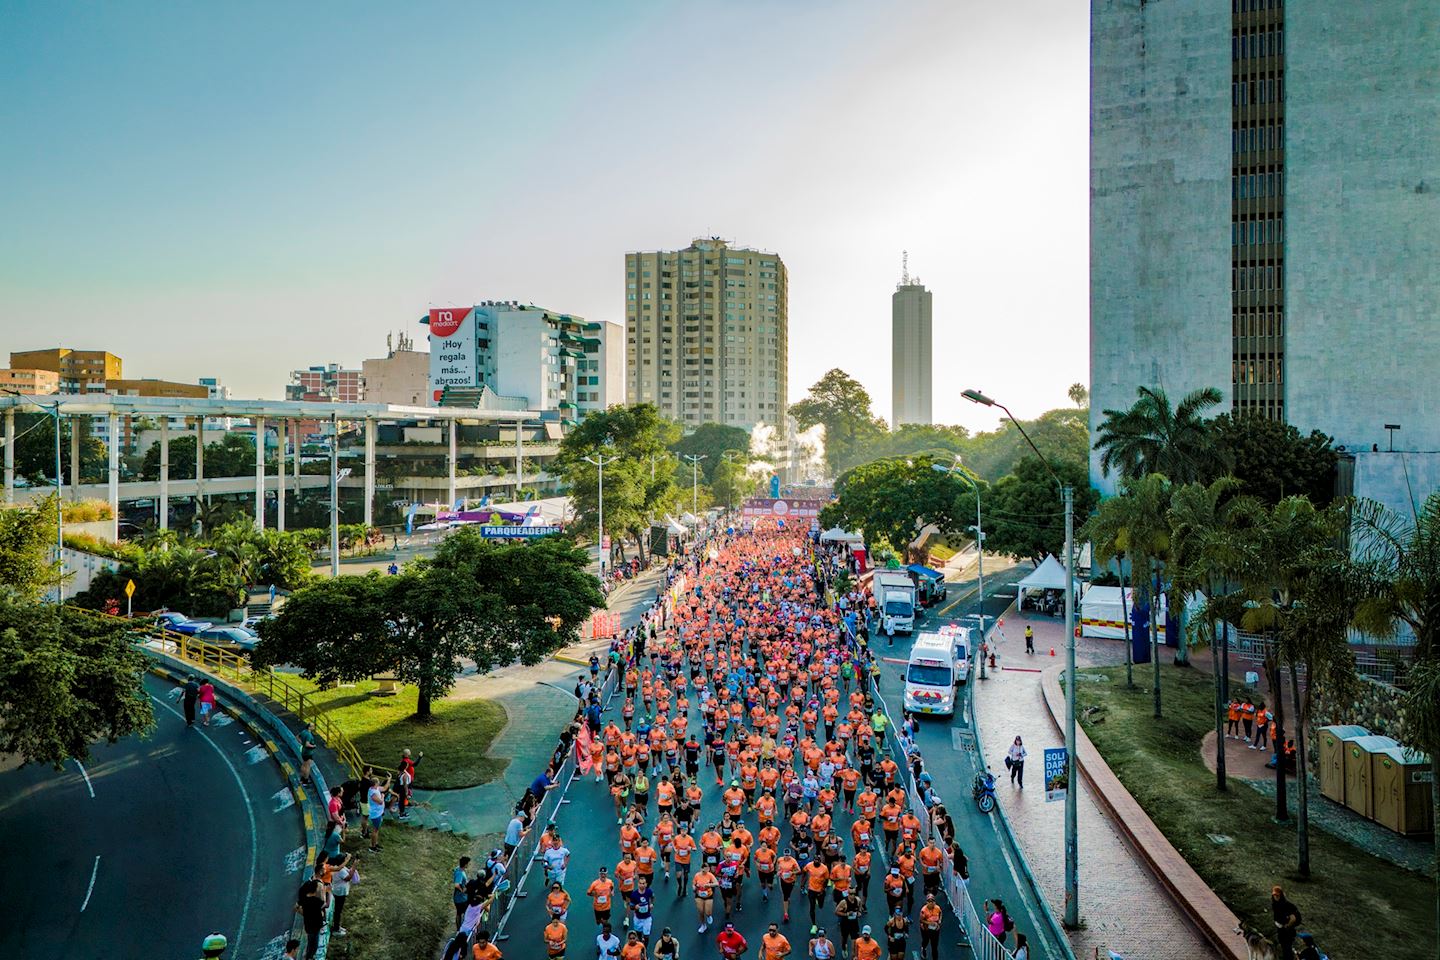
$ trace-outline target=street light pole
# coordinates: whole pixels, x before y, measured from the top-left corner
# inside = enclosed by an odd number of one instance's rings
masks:
[[[697,517],[697,525],[698,523],[698,464],[700,460],[708,459],[707,455],[683,455],[683,459],[689,460],[692,464],[692,515]]]
[[[330,490],[331,506],[330,529],[331,578],[338,578],[340,574],[339,541],[338,520],[339,516],[338,499],[338,416],[332,413],[330,444]]]
[[[958,475],[973,487],[976,497],[976,523],[974,527],[977,547],[977,577],[980,609],[979,618],[981,629],[981,642],[985,640],[985,631],[983,561],[983,544],[984,536],[981,513],[979,481],[961,468],[961,458],[956,454],[955,459],[956,467],[946,467],[942,464],[933,464],[933,470]],[[981,655],[981,677],[985,678],[985,657]]]
[[[604,544],[603,511],[603,469],[605,465],[619,459],[618,455],[606,458],[603,453],[598,452],[594,457],[587,456],[582,459],[598,467],[598,477],[597,558],[600,568],[602,579],[607,565]]]
[[[966,390],[961,393],[965,398],[982,405],[999,407],[1013,423],[1060,488],[1065,508],[1065,559],[1066,581],[1065,613],[1067,658],[1065,675],[1066,707],[1065,736],[1068,781],[1065,797],[1065,891],[1064,924],[1069,930],[1079,927],[1078,858],[1078,775],[1075,750],[1076,736],[1076,655],[1074,618],[1073,523],[1073,487],[1064,483],[1035,445],[1020,423],[1006,406],[975,390]]]
[[[55,444],[55,487],[57,519],[56,524],[57,580],[56,604],[63,602],[63,586],[65,571],[63,548],[63,506],[60,403],[58,399],[48,407],[17,391],[8,389],[4,391],[28,402],[52,416],[54,420]],[[110,442],[117,442],[116,438],[112,436]]]

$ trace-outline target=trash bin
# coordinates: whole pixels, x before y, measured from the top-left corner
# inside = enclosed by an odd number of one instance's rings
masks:
[[[1407,748],[1398,746],[1371,752],[1371,782],[1374,808],[1373,817],[1378,823],[1402,834],[1421,834],[1430,832],[1433,826],[1432,789],[1432,773],[1428,756]]]
[[[1373,796],[1371,780],[1371,754],[1399,746],[1396,741],[1386,736],[1372,735],[1344,740],[1345,804],[1351,809],[1368,818],[1373,817]]]
[[[1345,782],[1343,741],[1368,735],[1368,729],[1355,725],[1337,725],[1324,726],[1318,730],[1319,776],[1319,787],[1322,795],[1343,805],[1345,801]]]

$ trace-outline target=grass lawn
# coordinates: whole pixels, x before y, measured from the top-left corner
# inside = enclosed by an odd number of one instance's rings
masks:
[[[425,757],[417,766],[417,787],[432,789],[459,788],[486,783],[501,776],[509,760],[485,756],[494,739],[507,723],[507,713],[499,703],[482,699],[455,701],[444,700],[434,704],[432,717],[426,722],[413,719],[418,695],[415,686],[407,684],[397,696],[372,696],[379,683],[367,680],[353,685],[323,691],[302,677],[287,675],[286,680],[312,693],[322,711],[328,714],[349,736],[365,760],[390,768],[397,766],[403,748],[411,748],[412,756],[424,751]]]
[[[356,828],[343,844],[346,852],[360,855],[361,883],[351,892],[342,921],[350,935],[331,939],[327,956],[341,960],[434,960],[438,948],[455,930],[449,880],[459,857],[466,854],[479,861],[500,841],[498,836],[478,839],[398,824],[387,820],[383,829],[383,851],[371,854]]]
[[[1273,823],[1274,803],[1232,777],[1228,793],[1217,793],[1214,774],[1205,768],[1198,752],[1203,735],[1213,728],[1213,682],[1208,672],[1162,665],[1163,721],[1152,720],[1151,666],[1135,669],[1136,690],[1125,690],[1123,667],[1082,671],[1107,675],[1110,683],[1082,682],[1078,688],[1078,707],[1106,706],[1103,723],[1084,723],[1085,730],[1117,776],[1182,855],[1236,914],[1267,934],[1272,931],[1268,888],[1278,882],[1303,914],[1302,928],[1315,934],[1320,948],[1333,957],[1432,957],[1435,934],[1434,889],[1429,880],[1366,853],[1312,826],[1310,830],[1311,878],[1302,882],[1296,875],[1297,848],[1295,827]],[[1209,834],[1231,837],[1230,843],[1215,844]]]

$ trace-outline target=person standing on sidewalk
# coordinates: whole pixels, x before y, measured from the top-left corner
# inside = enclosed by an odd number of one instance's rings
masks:
[[[1015,786],[1018,782],[1019,789],[1023,790],[1023,772],[1025,760],[1028,754],[1022,742],[1022,738],[1017,734],[1006,755],[1006,761],[1010,771],[1010,782]]]
[[[1254,723],[1256,717],[1257,711],[1256,705],[1248,699],[1241,704],[1241,717],[1244,730],[1244,739],[1248,740],[1252,739]]]
[[[195,677],[191,675],[187,679],[183,689],[183,701],[184,713],[187,727],[193,727],[196,713],[196,708],[200,687]]]
[[[1268,747],[1268,735],[1273,718],[1273,714],[1267,709],[1262,701],[1256,713],[1256,728],[1249,749],[1264,749]]]
[[[210,722],[210,716],[214,711],[216,704],[215,688],[208,678],[200,684],[197,694],[199,710],[203,725],[208,727]]]
[[[1034,654],[1034,642],[1033,627],[1027,623],[1025,630],[1025,645],[1027,654]]]
[[[302,728],[298,736],[301,746],[301,757],[302,761],[299,773],[299,779],[303,782],[311,782],[311,771],[314,765],[314,755],[316,747],[316,738],[312,722],[307,721]]]

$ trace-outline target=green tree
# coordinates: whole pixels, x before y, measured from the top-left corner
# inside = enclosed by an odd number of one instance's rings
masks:
[[[1063,560],[1065,536],[1063,496],[1049,470],[1039,459],[1032,456],[1020,460],[1011,474],[1003,477],[982,496],[982,518],[987,551],[1039,562],[1052,553]],[[1051,464],[1055,471],[1074,491],[1074,517],[1083,518],[1091,512],[1098,498],[1096,491],[1091,487],[1084,466],[1057,460]],[[967,500],[973,513],[973,496]]]
[[[147,730],[154,724],[151,706],[142,684],[147,662],[124,623],[70,607],[44,604],[0,594],[0,753],[18,755],[23,762],[49,763],[58,769],[65,759],[88,760],[92,743],[102,738],[109,742]]]
[[[482,671],[513,662],[532,664],[577,638],[579,627],[592,608],[604,603],[595,578],[585,572],[586,553],[564,538],[552,537],[525,544],[496,544],[485,540],[477,530],[463,529],[446,538],[433,559],[413,561],[400,576],[342,577],[317,581],[292,595],[277,617],[261,624],[261,642],[255,656],[260,663],[292,663],[320,683],[360,679],[388,671],[418,688],[417,717],[429,718],[433,702],[449,693],[465,659],[473,660]]]
[[[1085,467],[1088,471],[1089,435],[1086,411],[1068,408],[1058,408],[1046,412],[1034,420],[1024,422],[1025,429],[1038,448],[1045,451],[1049,460]],[[973,435],[963,446],[964,461],[976,474],[992,483],[1014,471],[1020,460],[1034,454],[1015,424],[1006,418],[996,430]]]
[[[16,413],[15,471],[33,483],[54,482],[55,438],[53,416],[37,413]],[[103,482],[107,461],[107,449],[104,443],[92,435],[92,423],[90,417],[62,417],[61,458],[62,482],[68,485],[71,475],[71,432],[78,432],[81,458],[81,482]]]
[[[743,429],[718,423],[704,423],[669,445],[671,451],[680,455],[703,455],[707,458],[699,463],[703,483],[712,483],[727,451],[749,451],[749,433]]]
[[[676,486],[677,461],[668,452],[668,446],[679,439],[679,426],[662,418],[653,404],[614,405],[604,412],[592,412],[562,440],[554,464],[569,490],[578,515],[577,532],[589,537],[596,536],[599,517],[599,469],[585,457],[605,456],[604,489],[605,528],[619,541],[628,536],[643,559],[645,539],[651,519],[674,507],[680,498]]]
[[[1067,391],[1067,395],[1077,408],[1084,408],[1088,405],[1089,397],[1089,391],[1083,384],[1078,382],[1072,384]]]
[[[253,438],[235,433],[225,433],[220,439],[206,444],[204,470],[206,477],[229,477],[253,475],[255,468],[255,448]],[[184,434],[169,440],[169,470],[171,478],[190,478],[195,476],[197,440],[195,434]],[[147,449],[141,462],[140,471],[142,479],[154,481],[159,478],[160,444],[157,440]],[[268,468],[273,472],[278,464],[272,459]]]
[[[1162,717],[1162,696],[1160,679],[1158,634],[1162,588],[1160,571],[1170,555],[1171,529],[1168,513],[1171,499],[1171,485],[1164,475],[1153,474],[1122,485],[1121,494],[1102,501],[1095,515],[1082,527],[1079,537],[1093,542],[1096,559],[1105,564],[1122,557],[1129,560],[1131,585],[1136,596],[1142,596],[1147,603],[1153,676],[1152,689],[1155,718]],[[1132,680],[1127,666],[1127,681]],[[1177,642],[1183,647],[1184,637]]]
[[[196,437],[192,434],[174,437],[168,441],[169,472],[170,478],[194,478],[196,470]],[[140,472],[142,479],[149,481],[159,480],[161,444],[156,440],[145,453],[141,465]],[[210,474],[210,465],[207,460],[207,474]]]
[[[1440,785],[1440,493],[1435,493],[1409,516],[1398,514],[1373,501],[1363,500],[1355,505],[1353,531],[1359,596],[1354,614],[1354,626],[1372,635],[1390,638],[1405,630],[1415,638],[1415,657],[1403,698],[1414,746],[1430,755],[1433,782]],[[1440,790],[1433,790],[1432,801],[1437,816],[1434,822],[1440,823]],[[1436,921],[1440,924],[1440,876],[1435,885]],[[1440,864],[1440,830],[1434,835],[1436,862]]]
[[[57,498],[52,494],[31,508],[16,507],[0,508],[0,592],[25,601],[38,600],[46,591],[57,586],[58,565],[53,558],[55,539]]]
[[[867,461],[866,450],[886,433],[885,423],[873,414],[870,395],[861,384],[837,367],[829,371],[811,387],[806,398],[790,406],[789,412],[802,431],[820,423],[825,429],[826,456],[831,475],[837,477],[846,469]]]
[[[749,458],[747,454],[741,457],[722,458],[720,465],[714,470],[711,487],[715,501],[732,508],[754,491],[759,482],[758,478],[750,472],[748,465]]]
[[[938,461],[931,456],[874,461],[852,469],[841,476],[835,486],[835,501],[825,507],[819,520],[822,526],[864,531],[873,546],[884,539],[902,559],[907,556],[909,544],[926,524],[933,524],[943,533],[964,528],[963,520],[973,509],[973,495],[965,484],[950,473],[935,470]]]
[[[1241,491],[1272,505],[1289,495],[1301,495],[1322,506],[1331,502],[1335,495],[1335,477],[1338,460],[1332,438],[1319,431],[1304,435],[1292,424],[1259,416],[1235,416],[1225,413],[1210,421],[1209,426],[1217,452],[1216,461],[1228,465],[1241,484]]]
[[[1213,476],[1217,451],[1202,412],[1221,402],[1223,396],[1216,388],[1206,388],[1187,394],[1173,410],[1164,389],[1141,386],[1136,403],[1126,410],[1106,410],[1093,448],[1102,452],[1101,467],[1106,476],[1114,469],[1125,479],[1135,479],[1159,472],[1178,484],[1201,481]]]
[[[1228,649],[1230,625],[1242,615],[1245,601],[1236,584],[1224,575],[1251,545],[1251,523],[1258,505],[1251,497],[1235,496],[1241,482],[1228,476],[1206,485],[1191,483],[1172,490],[1169,511],[1172,556],[1171,577],[1175,590],[1182,596],[1181,611],[1188,609],[1190,599],[1201,593],[1205,596],[1205,609],[1196,624],[1182,623],[1188,643],[1190,628],[1210,646],[1214,674],[1217,790],[1227,791],[1224,725],[1228,700]]]
[[[866,448],[865,453],[869,459],[883,459],[928,454],[948,459],[957,454],[966,454],[969,449],[969,432],[963,426],[952,426],[908,423],[899,425],[896,429],[880,436]]]

